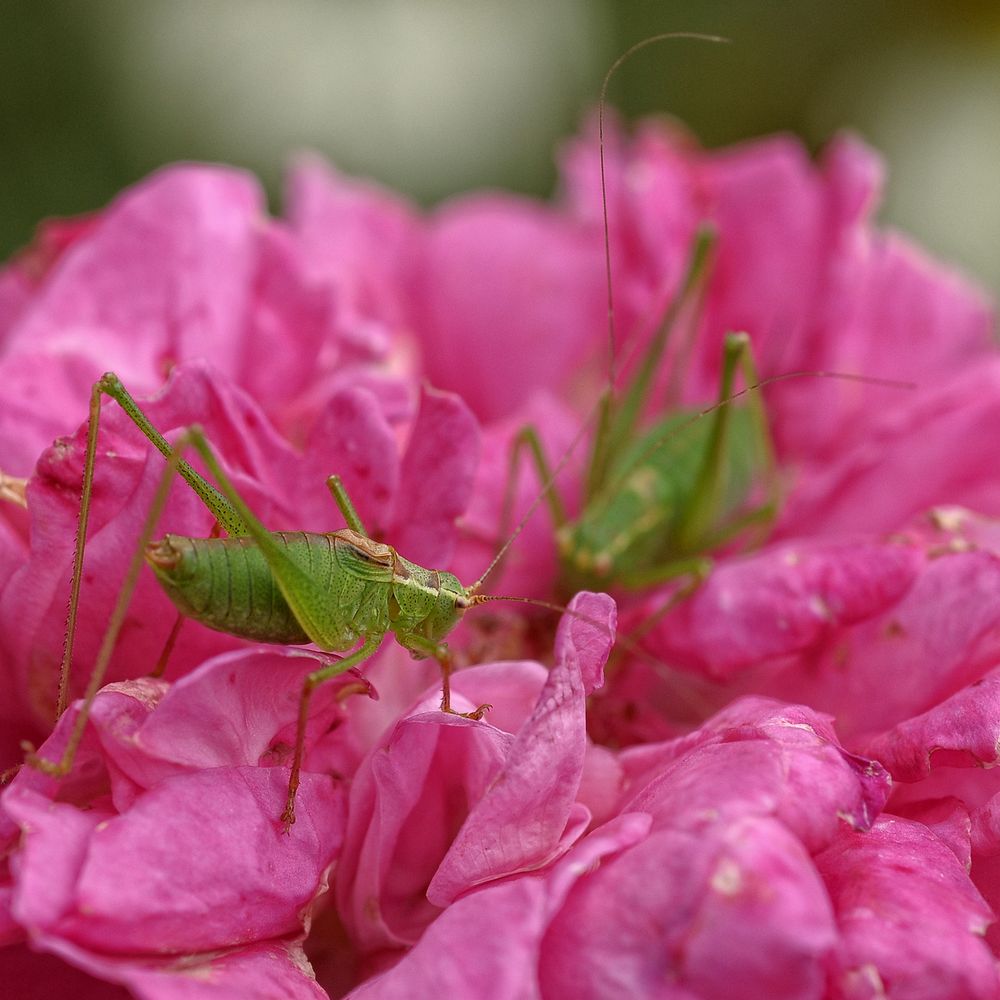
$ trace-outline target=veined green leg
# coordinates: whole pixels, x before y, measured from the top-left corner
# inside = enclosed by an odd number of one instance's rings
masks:
[[[107,395],[117,402],[147,439],[171,462],[174,450],[160,432],[154,427],[114,373],[106,373],[93,386],[90,398],[87,443],[70,595],[67,614],[65,642],[61,666],[56,711],[57,719],[65,710],[69,695],[69,680],[75,637],[78,607],[96,455],[102,395]],[[232,535],[245,535],[246,529],[236,512],[221,494],[187,463],[178,458],[174,462],[174,467],[195,491],[223,527]]]
[[[95,412],[99,412],[99,393],[105,394],[116,400],[133,422],[153,445],[169,460],[174,450],[170,444],[152,424],[114,373],[107,373],[95,384],[91,402],[91,413],[92,419]],[[177,468],[180,474],[208,508],[222,528],[231,535],[240,536],[248,534],[246,526],[232,503],[185,461],[179,461]],[[197,432],[195,428],[191,428],[189,432],[192,445]],[[96,444],[96,421],[92,420],[95,439]]]
[[[361,647],[351,654],[308,675],[305,681],[300,699],[295,749],[289,781],[286,804],[281,816],[282,827],[286,834],[295,821],[294,802],[300,782],[300,773],[304,750],[310,700],[315,689],[324,682],[356,666],[376,652],[384,636],[380,635],[367,636]]]
[[[29,743],[21,744],[27,753],[26,759],[28,763],[47,774],[58,777],[65,776],[70,770],[83,735],[91,706],[102,684],[133,594],[144,559],[144,553],[166,501],[172,480],[182,462],[181,455],[188,442],[183,434],[176,447],[172,449],[141,531],[138,544],[130,562],[123,583],[103,637],[81,708],[75,720],[62,756],[57,763],[40,757]],[[76,608],[73,603],[71,623],[75,626]],[[72,633],[67,635],[67,646],[72,650]],[[78,575],[73,579],[78,593]],[[96,441],[96,430],[93,435]]]

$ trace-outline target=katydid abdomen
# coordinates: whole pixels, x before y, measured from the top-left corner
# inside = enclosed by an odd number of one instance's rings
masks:
[[[341,652],[352,648],[362,637],[381,636],[393,630],[404,645],[421,655],[424,643],[407,643],[407,639],[436,641],[454,622],[442,623],[441,618],[457,618],[456,599],[465,594],[453,576],[420,567],[402,558],[392,547],[375,541],[347,528],[330,533],[268,532],[271,541],[313,582],[323,604],[311,610],[325,622],[322,649]],[[314,642],[290,607],[258,541],[251,537],[203,538],[169,535],[147,547],[145,557],[180,613],[211,628],[254,641],[292,645]]]
[[[196,538],[168,535],[147,547],[146,558],[169,597],[181,613],[213,629],[256,641],[294,645],[309,643],[309,638],[282,595],[259,547],[249,538]],[[297,533],[274,533],[274,538],[297,564],[308,566],[318,565],[325,578],[330,576],[333,562],[326,535],[307,535]],[[340,648],[347,648],[357,640],[355,634]]]
[[[290,608],[258,543],[250,537],[200,538],[170,535],[146,548],[146,557],[167,593],[182,614],[216,630],[255,641],[294,645],[312,641]],[[388,608],[392,571],[391,558],[369,563],[374,571],[367,580],[356,572],[359,548],[344,533],[271,532],[271,538],[295,564],[314,580],[329,602],[322,611],[330,625],[324,646],[333,652],[352,648],[362,635],[385,633],[390,627]]]

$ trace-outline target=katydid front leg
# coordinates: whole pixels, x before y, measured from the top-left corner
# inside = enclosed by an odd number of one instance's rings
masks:
[[[492,708],[492,704],[488,703],[481,704],[473,712],[463,713],[455,711],[451,706],[450,676],[453,671],[453,658],[446,644],[442,643],[436,643],[418,636],[408,636],[405,643],[406,647],[419,657],[429,656],[435,658],[438,662],[441,670],[442,680],[442,696],[440,708],[443,712],[475,720],[482,720],[487,712]]]

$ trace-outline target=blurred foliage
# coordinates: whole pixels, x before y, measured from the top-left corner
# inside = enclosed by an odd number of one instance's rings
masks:
[[[260,175],[277,200],[282,164],[293,149],[313,146],[350,171],[369,174],[426,202],[472,187],[499,186],[536,194],[549,193],[555,176],[553,150],[594,103],[605,70],[618,53],[645,36],[673,29],[727,35],[727,47],[678,41],[646,51],[625,66],[612,85],[611,100],[629,117],[669,111],[712,147],[776,130],[794,130],[815,150],[840,126],[854,127],[888,155],[893,173],[886,215],[940,251],[1000,283],[1000,171],[1000,6],[991,0],[795,0],[545,0],[292,0],[3,0],[0,17],[0,255],[28,242],[38,219],[95,209],[158,165],[178,159],[220,160],[244,165]]]

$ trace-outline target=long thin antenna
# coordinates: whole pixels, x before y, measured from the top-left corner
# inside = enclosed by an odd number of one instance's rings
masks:
[[[607,195],[604,130],[608,87],[617,70],[636,53],[650,45],[668,40],[685,39],[715,43],[728,43],[729,38],[693,32],[672,32],[650,36],[633,45],[619,56],[606,72],[600,91],[598,114],[599,153],[605,268],[606,275],[609,353],[609,386],[613,392],[618,379],[615,313],[612,278],[612,266]],[[588,412],[577,433],[538,494],[511,534],[498,551],[484,572],[470,588],[471,593],[477,591],[495,568],[518,537],[570,459],[599,412],[603,400],[599,397]]]
[[[610,67],[605,75],[600,92],[598,115],[600,182],[601,187],[608,317],[609,359],[609,383],[613,388],[617,380],[617,351],[609,225],[605,159],[604,126],[607,91],[611,80],[620,67],[636,53],[650,45],[668,40],[686,39],[714,43],[729,43],[729,38],[693,32],[671,32],[650,36],[633,45],[618,57]]]

